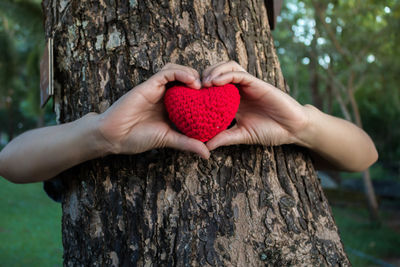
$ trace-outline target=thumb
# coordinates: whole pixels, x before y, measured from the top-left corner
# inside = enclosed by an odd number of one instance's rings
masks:
[[[247,143],[246,136],[241,128],[239,128],[236,124],[235,126],[220,133],[206,143],[207,148],[211,151],[221,146],[225,146],[237,144],[245,144]]]
[[[208,159],[210,155],[210,152],[204,143],[198,140],[191,138],[188,137],[177,132],[171,130],[166,137],[166,146],[172,148],[180,150],[188,151],[193,152],[199,155],[204,159]]]

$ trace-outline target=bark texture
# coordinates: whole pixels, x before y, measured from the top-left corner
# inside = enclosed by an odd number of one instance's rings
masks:
[[[161,149],[133,156],[110,156],[82,164],[62,174],[67,189],[63,197],[63,238],[65,266],[284,266],[349,265],[328,204],[309,158],[303,149],[295,147],[230,146],[213,152],[210,160],[203,160],[190,154],[168,149]],[[137,1],[102,0],[93,1],[43,0],[46,37],[54,36],[56,71],[57,110],[60,123],[77,119],[91,111],[102,112],[127,91],[159,70],[168,62],[188,65],[198,70],[223,60],[236,60],[252,74],[284,90],[285,85],[274,49],[264,1],[259,0],[157,1],[153,0]]]

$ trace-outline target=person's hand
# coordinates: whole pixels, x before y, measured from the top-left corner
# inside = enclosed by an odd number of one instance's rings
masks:
[[[239,65],[236,62],[232,61],[227,63],[220,63],[210,67],[203,72],[203,85],[207,87],[214,86],[221,86],[229,83],[238,84],[241,97],[241,102],[236,117],[237,124],[230,128],[220,133],[206,143],[207,147],[212,150],[220,146],[239,144],[250,144],[277,145],[295,143],[299,142],[298,135],[306,126],[308,122],[308,117],[306,109],[289,95],[269,84],[249,74]]]
[[[140,153],[155,148],[167,147],[194,152],[205,158],[209,158],[209,151],[204,143],[176,132],[170,126],[163,102],[163,98],[166,88],[167,82],[179,81],[194,89],[201,89],[201,84],[198,72],[191,68],[174,64],[167,64],[162,70],[143,83],[137,86],[123,96],[108,109],[104,113],[100,114],[99,120],[100,124],[99,129],[101,134],[111,147],[111,153],[120,154],[131,154]]]

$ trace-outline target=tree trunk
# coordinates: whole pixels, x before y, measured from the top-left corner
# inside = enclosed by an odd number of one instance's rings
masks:
[[[318,60],[318,56],[316,48],[317,43],[316,42],[316,36],[312,41],[310,47],[311,48],[310,55],[310,62],[309,66],[310,74],[310,85],[312,100],[312,104],[316,107],[321,110],[324,110],[323,100],[320,91],[319,87],[320,85],[319,80],[320,80],[318,72],[319,65]]]
[[[369,168],[362,172],[364,186],[364,190],[367,200],[370,216],[371,221],[374,222],[380,223],[379,211],[379,207],[374,188],[372,182]],[[357,102],[355,100],[353,83],[354,81],[354,74],[355,73],[351,72],[348,83],[347,90],[348,95],[352,109],[354,114],[354,118],[356,125],[362,129],[362,121]]]
[[[350,265],[339,237],[337,228],[310,159],[304,149],[293,146],[270,147],[240,145],[217,149],[207,161],[193,155],[169,149],[160,149],[132,156],[111,156],[84,163],[61,174],[67,187],[63,197],[63,212],[62,227],[65,266],[229,266]],[[44,0],[46,37],[54,36],[56,99],[56,107],[60,122],[68,122],[79,118],[91,111],[102,112],[128,90],[151,76],[169,62],[188,65],[199,70],[223,60],[236,60],[252,74],[282,89],[285,85],[274,49],[264,3],[260,0],[246,1],[134,1],[88,1]]]
[[[45,125],[45,111],[41,109],[38,113],[37,116],[36,127],[39,128],[44,127]]]
[[[8,117],[7,130],[8,142],[10,142],[14,137],[14,131],[16,127],[16,124],[13,117],[14,112],[13,109],[13,105],[12,100],[8,103],[6,103]],[[11,95],[13,94],[9,94]],[[11,100],[11,96],[10,97]]]

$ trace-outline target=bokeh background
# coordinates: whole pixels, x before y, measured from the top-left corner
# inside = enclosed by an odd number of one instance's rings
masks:
[[[290,94],[303,104],[310,103],[327,113],[349,120],[361,126],[373,138],[379,153],[379,161],[369,169],[379,205],[379,221],[370,220],[361,173],[320,172],[321,183],[331,205],[345,247],[353,266],[400,266],[400,43],[400,1],[390,0],[285,0],[273,34],[276,48],[284,75],[290,88]],[[0,0],[0,149],[16,136],[29,129],[56,124],[51,100],[44,109],[40,109],[39,90],[39,64],[44,46],[43,24],[40,0]],[[62,266],[61,217],[61,206],[47,197],[42,188],[42,184],[15,185],[0,177],[0,266]]]

